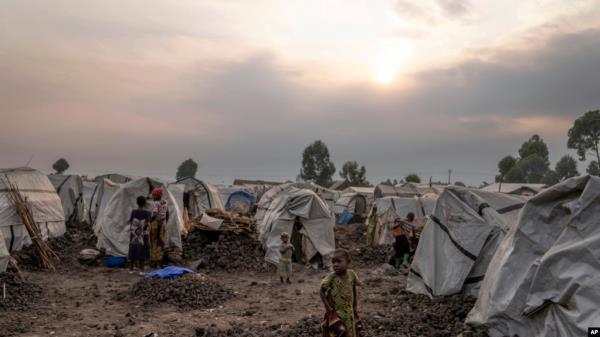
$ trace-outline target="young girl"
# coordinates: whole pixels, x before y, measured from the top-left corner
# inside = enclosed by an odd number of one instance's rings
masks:
[[[288,233],[284,232],[281,235],[281,239],[282,243],[280,247],[280,251],[281,257],[279,264],[279,274],[281,283],[284,283],[284,279],[290,285],[290,278],[292,271],[292,255],[294,251],[294,247],[289,241],[289,237]]]
[[[137,261],[140,269],[140,274],[143,273],[146,257],[148,250],[148,224],[151,217],[151,213],[144,209],[146,202],[146,198],[140,195],[136,200],[138,208],[132,211],[129,219],[130,231],[129,254],[130,271],[131,269],[132,273]]]
[[[357,312],[357,292],[356,287],[360,282],[354,271],[348,268],[350,261],[350,257],[347,251],[342,249],[337,249],[332,259],[333,268],[334,272],[328,275],[321,283],[320,295],[326,310],[325,321],[323,324],[324,336],[333,337],[341,336],[348,337],[359,337],[358,324],[359,318]]]
[[[163,193],[162,189],[156,187],[152,192],[153,202],[149,229],[150,247],[150,266],[159,268],[162,267],[164,256],[166,229],[169,214],[168,213],[168,205],[166,201],[162,199]]]

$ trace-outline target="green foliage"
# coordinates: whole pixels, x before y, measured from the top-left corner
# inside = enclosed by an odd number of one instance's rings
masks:
[[[505,176],[517,163],[517,159],[514,157],[509,155],[509,156],[504,157],[498,164],[499,171],[501,176]]]
[[[529,140],[523,143],[519,151],[519,155],[521,159],[527,158],[533,155],[537,155],[542,158],[545,162],[547,167],[549,164],[549,152],[547,146],[543,140],[538,134],[532,136]]]
[[[554,171],[553,170],[549,170],[543,178],[542,181],[542,183],[548,186],[551,186],[557,184],[559,181],[560,183],[560,178],[558,174]]]
[[[406,176],[404,180],[407,182],[417,183],[421,183],[421,181],[420,177],[416,174],[410,174]]]
[[[595,154],[597,162],[600,162],[599,144],[600,140],[600,110],[596,110],[594,111],[589,111],[581,117],[575,120],[573,127],[568,132],[568,139],[567,146],[571,149],[576,149],[579,156],[579,161],[585,161],[587,156],[591,153]]]
[[[55,162],[52,167],[56,172],[57,174],[61,174],[65,172],[70,166],[66,159],[62,158],[61,158]]]
[[[334,163],[330,161],[330,156],[328,148],[321,140],[318,140],[306,147],[303,153],[302,160],[302,167],[300,171],[300,177],[305,181],[310,181],[322,186],[331,186],[333,176],[336,170]]]
[[[189,158],[181,163],[178,168],[177,170],[176,177],[177,180],[188,177],[195,177],[197,172],[198,166],[198,165],[193,159]]]
[[[587,169],[587,173],[594,176],[600,176],[600,166],[597,161],[591,161]]]
[[[343,165],[342,169],[339,173],[342,178],[348,180],[352,186],[363,187],[369,187],[372,185],[368,181],[366,177],[366,170],[365,166],[361,166],[355,161],[348,161]]]
[[[517,165],[512,168],[509,171],[504,177],[503,182],[512,183],[524,183],[526,182],[526,178],[525,174],[521,168]]]
[[[525,176],[525,182],[530,183],[541,183],[544,177],[549,170],[547,161],[538,154],[532,154],[525,158],[520,160],[517,165],[523,172]]]
[[[557,163],[555,169],[558,179],[563,180],[580,175],[577,169],[577,162],[573,157],[569,155],[564,155]]]

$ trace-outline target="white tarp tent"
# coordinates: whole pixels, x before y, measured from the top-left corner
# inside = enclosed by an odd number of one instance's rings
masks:
[[[292,233],[294,221],[297,216],[301,219],[303,226],[302,233],[305,239],[303,246],[304,254],[309,262],[318,253],[322,256],[324,265],[329,265],[335,247],[334,226],[334,216],[322,199],[313,191],[306,189],[301,189],[288,185],[273,200],[265,213],[263,220],[257,224],[259,238],[266,250],[265,261],[276,264],[281,257],[278,248],[281,243],[280,236],[282,232]]]
[[[357,193],[353,193],[343,193],[337,200],[334,205],[333,210],[336,215],[340,215],[345,211],[362,217],[366,216],[368,211],[367,204],[367,199],[362,195]]]
[[[141,178],[141,177],[129,175],[125,175],[116,173],[109,173],[111,174],[106,174],[100,175],[95,177],[94,180],[96,183],[100,183],[106,179],[107,179],[115,183],[120,184],[126,183],[133,180]]]
[[[600,327],[600,312],[597,307],[600,302],[600,284],[598,276],[600,269],[600,227],[597,222],[600,211],[600,177],[583,176],[569,179],[547,189],[530,199],[522,210],[518,223],[508,234],[496,252],[483,281],[477,302],[467,318],[467,324],[485,325],[491,337],[513,335],[533,337],[586,336],[588,327]]]
[[[445,296],[463,292],[476,296],[491,259],[501,241],[510,228],[515,226],[520,209],[523,207],[525,199],[519,196],[487,192],[475,189],[456,187],[449,187],[439,196],[434,210],[423,230],[411,267],[407,283],[407,290],[416,293],[421,293],[430,296]]]
[[[10,259],[10,255],[6,246],[4,238],[2,234],[2,231],[0,231],[0,273],[6,271]]]
[[[429,194],[422,197],[399,197],[395,196],[379,198],[375,202],[369,214],[373,212],[373,207],[377,207],[377,223],[374,229],[374,236],[373,245],[390,245],[394,243],[394,238],[391,229],[396,218],[406,219],[408,213],[413,213],[417,222],[424,226],[427,216],[432,213],[438,196],[433,194]],[[367,219],[365,223],[369,224],[370,219]]]
[[[164,184],[156,180],[149,178],[140,178],[120,185],[110,198],[96,221],[96,234],[98,238],[97,248],[101,249],[105,249],[108,255],[119,256],[127,256],[129,248],[129,218],[132,210],[137,208],[136,200],[138,196],[142,196],[149,197],[152,190],[158,187],[163,188],[163,198],[168,202],[169,208],[169,219],[167,224],[165,248],[182,248],[181,238],[181,234],[184,229],[183,224],[182,213],[173,194],[168,190]],[[150,202],[147,205],[149,211],[150,206]]]
[[[84,220],[89,224],[93,224],[95,219],[95,208],[92,207],[93,203],[93,199],[96,193],[97,193],[98,183],[91,181],[83,181],[83,193],[84,215]]]
[[[36,170],[26,167],[12,169],[0,169],[0,230],[3,237],[5,245],[9,253],[18,250],[32,243],[26,228],[22,223],[11,204],[7,196],[7,187],[4,183],[4,179],[7,178],[18,187],[22,195],[26,197],[34,219],[40,229],[43,240],[50,238],[62,236],[66,230],[64,213],[62,207],[61,201],[52,184],[46,175]]]
[[[105,179],[96,185],[93,193],[90,204],[88,208],[89,212],[89,215],[95,230],[96,226],[97,219],[100,218],[108,202],[114,193],[118,190],[121,185],[110,180]]]
[[[72,175],[52,174],[48,176],[61,200],[65,217],[67,223],[75,222],[78,223],[84,220],[84,213],[85,208],[83,196],[83,182],[81,177],[77,175]]]
[[[218,189],[214,186],[192,177],[189,177],[180,179],[173,184],[180,184],[185,185],[184,196],[184,206],[187,210],[191,218],[202,215],[206,209],[215,208],[223,210],[224,206],[219,193]]]

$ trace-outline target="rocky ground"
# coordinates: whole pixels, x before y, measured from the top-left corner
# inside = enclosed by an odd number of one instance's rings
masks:
[[[210,248],[197,249],[196,252],[214,252],[224,249],[230,253],[227,261],[216,263],[213,255],[193,254],[187,262],[201,258],[206,259],[207,283],[190,278],[173,281],[147,281],[125,269],[113,269],[89,266],[65,267],[77,259],[66,258],[58,271],[53,273],[26,268],[22,273],[27,284],[37,285],[26,305],[18,308],[8,307],[0,310],[0,337],[9,336],[33,337],[38,336],[109,337],[158,335],[183,337],[260,336],[320,336],[319,325],[323,310],[318,294],[319,282],[328,273],[296,265],[292,285],[281,285],[275,273],[249,269],[231,270],[226,267],[232,259],[250,263],[256,256],[254,244],[244,247],[234,247],[235,244],[245,245],[244,239],[232,238]],[[404,292],[406,277],[398,273],[375,254],[362,262],[357,252],[354,268],[363,284],[359,289],[359,308],[364,324],[363,337],[412,336],[456,336],[464,330],[462,323],[474,300],[458,296],[432,301],[425,297]],[[87,240],[83,235],[81,240],[74,240],[74,245],[65,247],[65,251],[79,251]],[[361,228],[357,225],[354,231],[351,227],[343,229],[349,237],[357,238]],[[361,249],[360,241],[350,241],[345,248],[352,250]],[[247,252],[251,258],[238,255],[237,259],[230,257]],[[471,331],[468,336],[473,337],[483,334]],[[341,233],[338,239],[346,241],[348,237]]]

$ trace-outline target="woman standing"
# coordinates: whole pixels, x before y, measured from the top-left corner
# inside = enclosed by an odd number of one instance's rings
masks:
[[[152,215],[149,227],[150,245],[150,266],[154,268],[157,267],[162,267],[164,257],[166,226],[168,219],[168,206],[167,201],[162,199],[163,193],[162,189],[156,187],[152,192],[153,204],[151,214]]]

